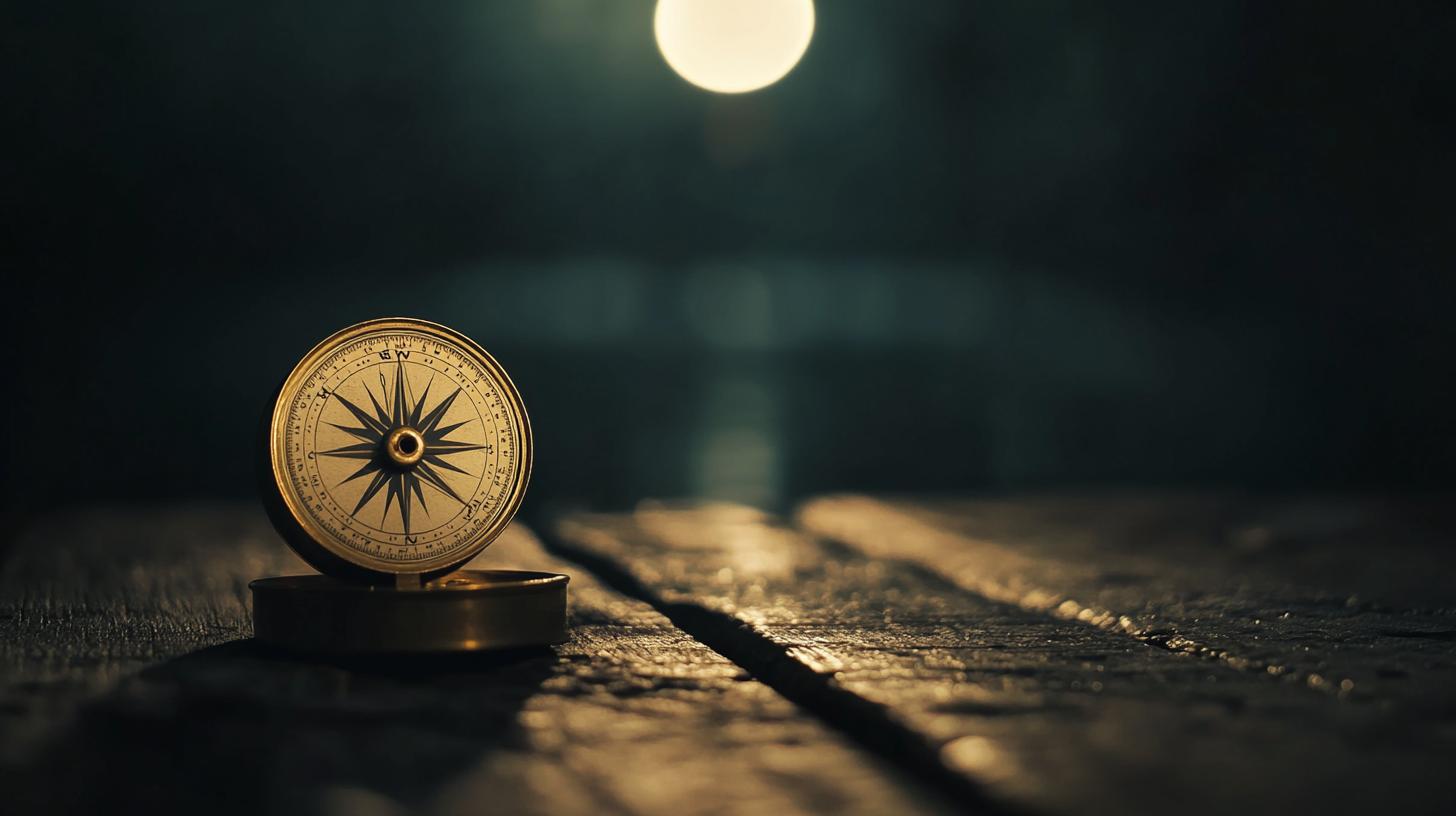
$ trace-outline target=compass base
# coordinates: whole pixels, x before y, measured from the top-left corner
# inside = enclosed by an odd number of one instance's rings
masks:
[[[461,570],[414,589],[349,582],[322,575],[285,576],[251,581],[255,637],[261,642],[298,652],[337,654],[459,653],[555,644],[566,641],[566,574],[501,570]]]

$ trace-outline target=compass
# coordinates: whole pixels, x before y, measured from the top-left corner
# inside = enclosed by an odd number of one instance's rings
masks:
[[[334,333],[308,352],[285,379],[269,412],[263,493],[270,518],[286,542],[321,575],[253,581],[257,637],[300,648],[343,651],[450,651],[564,639],[565,576],[497,570],[456,572],[481,552],[507,527],[524,497],[532,465],[532,432],[521,396],[497,360],[467,336],[441,325],[417,319],[389,318],[364,322]]]

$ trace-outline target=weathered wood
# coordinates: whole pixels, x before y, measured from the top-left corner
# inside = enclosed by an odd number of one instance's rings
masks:
[[[18,541],[0,579],[0,789],[4,812],[110,812],[119,809],[201,812],[749,813],[807,811],[881,813],[935,810],[939,807],[725,659],[684,634],[644,604],[622,596],[547,555],[525,529],[513,526],[477,563],[570,572],[572,641],[555,650],[415,661],[310,661],[268,651],[251,643],[246,582],[263,575],[306,571],[277,540],[258,511],[232,505],[151,510],[112,509],[44,520]]]
[[[1107,493],[1003,500],[888,500],[855,496],[829,497],[805,503],[798,516],[808,530],[846,542],[872,557],[910,560],[986,597],[1102,627],[1169,648],[1220,660],[1235,668],[1271,675],[1312,689],[1388,706],[1414,707],[1449,716],[1456,706],[1456,515],[1431,500],[1267,500],[1200,494]]]
[[[746,508],[647,506],[630,515],[574,515],[554,529],[555,545],[656,604],[681,625],[817,713],[854,732],[857,720],[876,719],[865,740],[882,740],[885,753],[902,752],[915,739],[944,771],[990,792],[996,801],[1059,813],[1278,811],[1295,807],[1350,812],[1363,809],[1445,812],[1456,802],[1456,783],[1446,771],[1456,757],[1450,712],[1393,710],[1355,695],[1320,694],[1231,664],[1158,647],[1030,604],[1004,603],[899,559],[873,559],[782,525]],[[957,541],[941,536],[936,553],[952,559]],[[852,519],[832,528],[847,539]],[[818,530],[832,526],[806,512]]]

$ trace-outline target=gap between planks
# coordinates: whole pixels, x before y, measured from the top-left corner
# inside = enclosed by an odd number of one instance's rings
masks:
[[[589,570],[597,580],[622,594],[647,603],[690,636],[748,672],[753,677],[900,772],[942,797],[951,807],[964,812],[1012,816],[1030,811],[989,795],[979,784],[944,763],[940,746],[901,721],[889,708],[841,687],[791,654],[791,648],[773,641],[734,616],[692,603],[669,601],[650,589],[623,567],[608,558],[568,543],[546,520],[536,519],[532,525],[548,552]]]

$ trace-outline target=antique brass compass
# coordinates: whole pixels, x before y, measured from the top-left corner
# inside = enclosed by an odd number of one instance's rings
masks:
[[[263,494],[272,522],[289,545],[322,575],[269,578],[252,582],[256,638],[300,650],[345,653],[470,651],[563,642],[567,576],[552,573],[458,569],[488,546],[508,526],[524,495],[532,464],[532,434],[521,397],[502,367],[479,345],[447,327],[417,319],[387,318],[357,324],[331,335],[306,354],[284,381],[269,413]]]

